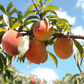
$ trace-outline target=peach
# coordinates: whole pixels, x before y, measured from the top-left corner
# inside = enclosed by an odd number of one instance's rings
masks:
[[[45,63],[46,62],[48,58],[48,54],[46,50],[46,55],[42,62],[40,63]]]
[[[7,54],[11,55],[9,56],[14,56],[18,55],[18,46],[20,42],[21,41],[23,36],[22,35],[22,34],[17,31],[13,30],[10,30],[8,31],[3,35],[2,40],[2,44],[3,48]]]
[[[46,55],[46,47],[44,43],[35,39],[31,39],[33,40],[30,40],[29,48],[25,54],[26,58],[33,63],[38,64],[40,64],[42,62]]]
[[[49,25],[47,21],[43,20],[40,20],[42,21],[37,22],[35,26],[34,27],[33,31],[34,35],[36,38],[37,39],[41,41],[44,41],[49,39],[53,34],[53,27],[49,27]]]
[[[37,83],[35,82],[37,81],[33,78],[32,77],[31,82],[33,84]]]
[[[71,38],[64,38],[60,37],[59,39],[58,37],[54,43],[54,50],[57,56],[62,59],[66,59],[70,57],[72,55],[73,51],[73,42]]]
[[[40,84],[44,84],[44,82],[40,82]]]

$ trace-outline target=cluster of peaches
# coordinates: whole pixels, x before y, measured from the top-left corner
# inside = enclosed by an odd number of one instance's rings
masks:
[[[50,26],[47,21],[43,20],[42,20],[38,22],[37,22],[35,26],[34,27],[33,31],[35,38],[30,40],[29,47],[30,48],[26,51],[25,55],[27,59],[33,63],[38,64],[46,62],[48,58],[48,54],[46,50],[46,47],[44,41],[48,40],[53,34],[53,27],[50,27]],[[18,46],[23,37],[23,36],[20,32],[13,30],[9,30],[3,35],[2,40],[2,44],[3,48],[7,54],[11,55],[9,56],[14,56],[18,55]],[[70,38],[66,38],[60,37],[59,38],[58,37],[54,43],[54,50],[57,56],[62,59],[66,59],[70,57],[72,55],[73,51],[73,42]]]

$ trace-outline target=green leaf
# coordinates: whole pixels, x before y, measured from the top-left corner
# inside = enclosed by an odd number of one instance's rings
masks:
[[[42,16],[43,18],[46,14],[51,13],[55,15],[57,15],[55,11],[51,10],[45,10],[47,11],[43,11]]]
[[[33,32],[33,29],[35,25],[37,22],[33,22],[33,23],[30,29],[30,32]]]
[[[28,7],[27,11],[30,11],[34,9],[35,8],[34,4],[32,4]],[[36,7],[38,5],[40,4],[37,2],[35,2]]]
[[[2,62],[5,66],[6,64],[6,59],[2,53],[0,53],[0,57],[2,60]]]
[[[79,67],[80,72],[82,72],[81,66],[83,58],[83,55],[82,58],[80,54],[78,50],[78,48],[74,54],[74,56],[78,69]]]
[[[18,31],[22,31],[24,29],[23,25],[19,27],[18,30]]]
[[[18,56],[19,63],[23,62],[24,64],[25,60],[25,55],[21,57]]]
[[[24,27],[26,31],[29,31],[29,28],[27,24],[25,27]]]
[[[29,60],[28,63],[27,69],[30,67],[31,63]]]
[[[5,65],[6,67],[6,59],[2,53],[0,53],[0,73],[1,75],[4,67]]]
[[[64,81],[66,77],[71,76],[73,76],[69,73],[67,73],[63,78]]]
[[[10,13],[6,14],[3,14],[3,18],[8,27],[11,28],[13,24],[13,22],[12,22]]]
[[[61,23],[67,23],[69,22],[65,19],[59,19],[58,21]]]
[[[42,11],[44,5],[42,1],[43,0],[38,0],[39,4],[40,2],[39,6]]]
[[[6,54],[6,65],[8,65],[12,63],[12,56],[11,56],[6,53],[5,56]]]
[[[70,29],[72,28],[70,27],[66,24],[63,31],[64,32],[69,31],[67,30],[72,31]]]
[[[16,28],[21,26],[21,23],[15,23],[12,27],[11,29],[14,30]]]
[[[0,27],[4,27],[8,25],[5,24],[0,24]]]
[[[29,15],[29,14],[34,13],[36,12],[33,10],[31,11],[26,11],[19,20],[20,21]]]
[[[58,63],[57,59],[51,52],[47,51],[50,57],[52,58],[56,65],[56,67],[58,67]]]
[[[3,18],[6,24],[9,25],[9,18],[7,14],[3,14]]]
[[[6,32],[8,30],[1,28],[0,27],[0,31],[2,31]]]
[[[12,2],[10,2],[7,7],[6,12],[10,12],[9,11],[14,5],[14,3]]]
[[[2,39],[2,35],[6,32],[1,31],[3,32],[0,32],[0,43]]]
[[[28,20],[33,19],[39,19],[39,17],[37,16],[31,16],[27,17],[24,21],[24,25]]]
[[[2,53],[0,53],[0,69],[3,69],[4,59],[4,57]]]
[[[56,24],[57,20],[53,20],[52,23],[52,25],[56,26]]]
[[[68,22],[66,19],[58,19],[58,20],[57,26],[61,26],[59,27],[64,26],[69,23]]]
[[[17,8],[15,8],[10,11],[10,15],[14,14],[12,13],[17,13],[18,12]]]
[[[69,82],[73,80],[75,77],[75,80],[77,76],[80,76],[80,74],[76,74],[71,76],[70,77],[68,80]]]
[[[47,3],[51,2],[53,0],[46,0]]]
[[[29,14],[34,13],[37,11],[32,9],[34,9],[35,8],[34,4],[31,4],[28,8],[24,13],[22,17],[21,16],[20,20],[24,18],[29,15]],[[35,2],[36,7],[38,5],[40,4],[37,2]]]
[[[69,30],[70,32],[71,30],[70,31],[71,27],[69,23],[66,19],[59,19],[56,21],[59,21],[55,24],[60,28],[64,30],[62,31],[65,32]]]
[[[20,19],[18,20],[20,21],[30,14],[33,13],[37,12],[35,11],[37,10],[32,10],[35,8],[34,4],[31,4],[28,8],[24,13]],[[36,7],[38,5],[40,4],[37,2],[35,2]]]
[[[16,61],[17,56],[14,56],[12,64]]]
[[[57,25],[57,30],[61,33],[62,32],[62,28],[58,26]]]
[[[55,37],[51,37],[49,40],[45,41],[45,45],[47,46],[51,46],[53,43],[54,45]]]
[[[5,9],[0,3],[0,10],[4,13],[5,13]]]
[[[43,12],[48,10],[52,10],[52,9],[61,11],[61,9],[54,5],[50,5],[46,7],[45,8]]]
[[[32,21],[27,21],[24,25],[24,27],[35,22],[38,22],[35,20],[30,20]]]
[[[79,50],[81,56],[81,58],[83,54],[83,50],[82,46],[78,41],[74,40],[74,43],[78,50]]]
[[[18,18],[17,16],[18,22],[22,16],[22,12],[20,11],[18,11],[17,14]]]
[[[19,42],[18,50],[19,54],[18,55],[19,58],[22,58],[27,50],[29,49],[29,37],[24,36],[20,43]]]
[[[56,19],[60,19],[59,18],[57,15],[57,14],[53,15],[50,15],[50,18],[52,18],[56,20]]]
[[[13,22],[13,24],[17,23],[17,18],[15,17],[11,17],[11,19]]]
[[[3,19],[3,15],[0,15],[0,21],[4,20]]]
[[[1,58],[0,59],[0,74],[2,74],[3,68],[3,64]]]
[[[51,1],[53,0],[45,0],[44,4],[42,1],[43,0],[39,0],[37,1],[41,4],[39,6],[41,10],[46,7],[47,4]]]

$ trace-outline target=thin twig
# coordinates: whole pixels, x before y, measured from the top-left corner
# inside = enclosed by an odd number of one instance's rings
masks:
[[[42,20],[41,12],[40,14],[39,11],[34,1],[35,0],[32,0],[33,3],[38,13],[41,20]]]

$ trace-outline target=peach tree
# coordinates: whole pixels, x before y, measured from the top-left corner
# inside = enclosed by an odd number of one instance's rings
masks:
[[[57,68],[58,66],[58,62],[57,57],[50,52],[51,51],[46,50],[46,47],[53,45],[54,45],[54,49],[57,56],[63,59],[65,59],[71,56],[73,52],[73,46],[74,44],[77,48],[78,49],[76,54],[74,54],[74,57],[79,70],[80,70],[80,74],[76,74],[74,75],[70,74],[66,74],[63,79],[62,82],[64,81],[65,83],[65,78],[68,77],[69,77],[67,81],[69,83],[79,83],[79,84],[84,82],[84,74],[82,70],[81,66],[84,56],[83,51],[83,47],[84,45],[78,42],[76,39],[84,39],[84,36],[79,36],[72,34],[71,28],[73,25],[69,23],[66,19],[62,19],[57,15],[56,11],[62,11],[62,9],[54,5],[49,5],[47,4],[53,0],[46,0],[43,2],[42,0],[38,0],[38,2],[36,2],[33,0],[32,1],[32,3],[22,15],[22,11],[21,11],[16,8],[12,8],[15,4],[12,2],[9,3],[6,9],[4,7],[1,3],[0,6],[0,10],[2,11],[2,15],[0,15],[0,44],[1,42],[0,49],[0,74],[5,74],[4,79],[8,78],[9,80],[13,81],[14,78],[13,75],[10,70],[10,65],[16,61],[21,62],[19,63],[23,62],[24,64],[26,57],[28,60],[28,67],[33,63],[38,64],[46,62],[48,58],[48,54],[51,57],[56,65]],[[17,17],[16,17],[12,14],[16,13]],[[18,37],[19,39],[21,36],[21,38],[18,42]],[[60,40],[57,42],[57,39],[62,39]],[[64,57],[63,58],[61,54],[63,54]],[[64,53],[59,53],[62,51]],[[63,33],[68,32],[65,34]],[[69,44],[70,42],[70,45],[66,45]],[[13,77],[13,79],[10,78]],[[56,42],[57,44],[55,45]],[[58,45],[59,43],[59,47]],[[10,32],[11,31],[13,32]],[[11,53],[13,54],[10,54]]]

